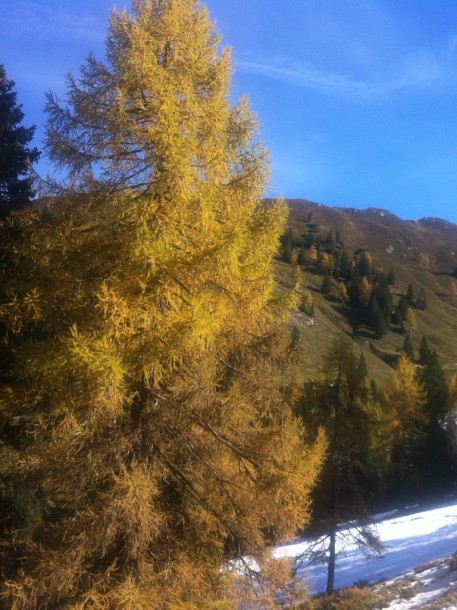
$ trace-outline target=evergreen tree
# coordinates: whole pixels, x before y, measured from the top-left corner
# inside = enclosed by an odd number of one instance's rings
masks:
[[[326,275],[323,280],[321,284],[321,290],[324,295],[328,295],[331,293],[333,285],[331,279],[329,275]]]
[[[393,325],[400,325],[402,322],[401,315],[398,307],[396,305],[392,310],[391,317],[391,321]]]
[[[373,293],[376,299],[378,306],[383,313],[385,322],[387,329],[390,327],[391,320],[392,304],[392,299],[385,275],[382,273],[378,273],[375,286],[374,285]]]
[[[435,350],[429,350],[423,365],[418,372],[418,378],[425,390],[426,398],[425,406],[426,422],[424,429],[426,433],[421,454],[422,473],[424,487],[430,492],[444,492],[450,489],[454,475],[453,470],[451,466],[453,462],[450,440],[446,429],[446,425],[449,403],[449,387],[438,355]]]
[[[340,276],[344,279],[348,280],[350,277],[351,271],[351,267],[349,259],[349,257],[345,248],[344,247],[341,253],[339,269]]]
[[[301,246],[299,252],[297,262],[300,265],[304,265],[306,262],[306,251],[304,247],[305,246]]]
[[[417,297],[416,306],[420,309],[424,311],[427,309],[427,299],[425,294],[425,290],[422,286],[419,290],[418,296]]]
[[[421,340],[421,341],[419,349],[419,360],[420,364],[424,365],[428,360],[431,352],[428,342],[425,336],[423,336]]]
[[[282,251],[282,258],[285,262],[290,263],[292,259],[292,256],[294,240],[292,229],[288,228],[283,235],[281,239]]]
[[[414,352],[414,349],[409,335],[406,335],[405,339],[403,344],[402,351],[413,363],[415,358]]]
[[[378,308],[375,315],[373,323],[373,327],[377,338],[381,338],[387,333],[388,329],[385,319],[384,315],[381,309]]]
[[[409,308],[408,301],[404,296],[405,295],[401,295],[399,299],[398,306],[398,310],[400,317],[400,321],[404,323],[407,319],[408,313]]]
[[[377,337],[380,338],[384,336],[388,330],[388,326],[386,320],[384,312],[379,305],[375,294],[373,293],[371,297],[370,302],[367,309],[367,322],[373,329]]]
[[[24,118],[22,106],[17,104],[17,95],[14,89],[15,83],[7,78],[5,67],[0,64],[0,216],[4,216],[9,210],[22,207],[31,201],[34,195],[32,184],[29,174],[31,164],[38,161],[40,154],[37,148],[28,146],[34,136],[35,127],[25,127],[21,125]]]
[[[386,279],[387,283],[387,284],[391,285],[395,284],[395,275],[393,269],[391,269],[388,274]]]
[[[3,264],[0,309],[3,348],[11,363],[1,381],[0,402],[3,435],[1,475],[16,511],[11,531],[2,531],[2,601],[8,608],[129,608],[137,610],[208,609],[225,600],[233,575],[221,569],[230,559],[248,553],[262,560],[267,542],[291,534],[309,518],[309,497],[322,455],[322,443],[312,447],[303,443],[304,429],[291,413],[284,392],[287,364],[288,324],[291,299],[276,299],[272,259],[278,248],[287,210],[281,202],[264,209],[261,203],[267,172],[265,152],[255,141],[256,123],[245,100],[232,109],[229,102],[231,66],[229,53],[220,54],[218,40],[206,10],[192,0],[135,0],[132,13],[113,13],[105,64],[89,56],[80,80],[70,77],[66,108],[50,97],[49,152],[78,190],[39,209],[31,208],[9,217],[0,248],[12,265]]]
[[[407,288],[406,297],[406,298],[409,304],[412,305],[414,304],[415,300],[415,291],[413,286],[410,282]]]

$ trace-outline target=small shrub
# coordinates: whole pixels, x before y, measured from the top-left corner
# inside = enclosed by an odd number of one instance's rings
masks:
[[[451,573],[457,571],[457,551],[450,559],[448,564],[449,568],[449,573]]]
[[[362,578],[355,582],[354,583],[354,587],[359,588],[364,588],[370,586],[370,581],[364,578]]]
[[[354,587],[341,590],[330,596],[324,595],[313,599],[308,607],[304,606],[306,610],[371,610],[376,603],[380,601],[380,597],[371,590],[367,588]]]

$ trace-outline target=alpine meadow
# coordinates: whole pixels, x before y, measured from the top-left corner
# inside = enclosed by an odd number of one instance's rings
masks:
[[[1,229],[1,448],[2,512],[1,533],[2,607],[16,610],[75,609],[188,610],[238,607],[243,586],[235,572],[223,568],[232,560],[250,554],[272,574],[275,592],[286,566],[269,566],[268,544],[294,534],[310,518],[310,496],[326,447],[322,434],[306,443],[304,427],[291,410],[296,362],[288,322],[298,294],[277,292],[272,262],[287,218],[284,201],[264,208],[262,201],[268,178],[268,158],[257,137],[257,123],[244,98],[233,108],[228,100],[232,66],[205,8],[193,0],[133,0],[131,12],[112,12],[104,62],[89,55],[78,78],[69,76],[65,102],[48,95],[47,152],[62,176],[33,205],[8,215]]]

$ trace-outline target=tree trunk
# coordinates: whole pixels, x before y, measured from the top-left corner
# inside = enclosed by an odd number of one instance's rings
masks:
[[[326,591],[328,595],[333,593],[334,591],[335,563],[336,565],[336,523],[332,523],[330,527],[329,557],[328,562],[327,586]]]

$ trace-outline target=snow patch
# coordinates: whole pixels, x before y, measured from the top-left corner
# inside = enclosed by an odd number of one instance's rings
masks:
[[[340,555],[337,561],[335,580],[335,588],[348,587],[361,580],[367,580],[372,583],[412,571],[418,564],[426,564],[432,560],[452,556],[457,549],[457,503],[451,505],[409,515],[400,516],[396,515],[377,523],[377,528],[381,541],[385,546],[385,551],[381,557],[366,558],[353,541],[349,530],[341,532]],[[326,565],[321,564],[317,565],[302,563],[298,571],[310,587],[311,591],[317,593],[326,591]],[[317,541],[313,540],[302,540],[292,544],[275,549],[275,556],[295,559],[303,555]],[[411,606],[392,606],[391,610],[405,610]],[[428,592],[424,589],[424,595]]]

